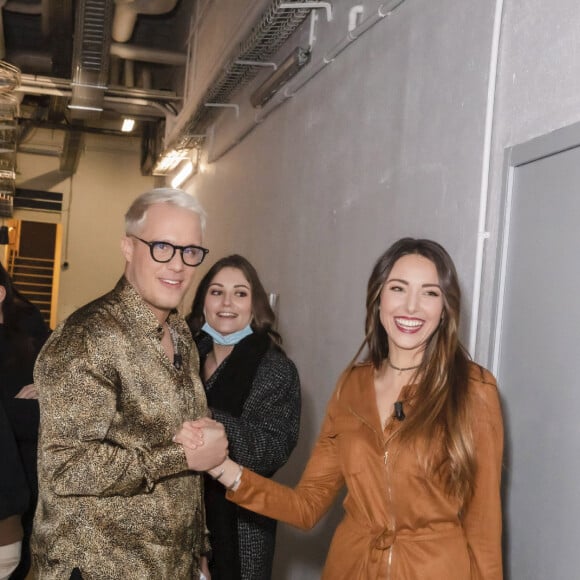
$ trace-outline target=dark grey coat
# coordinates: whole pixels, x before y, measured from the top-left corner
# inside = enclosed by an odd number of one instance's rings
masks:
[[[294,363],[283,353],[270,348],[262,358],[240,417],[235,417],[222,411],[212,409],[213,417],[224,425],[228,436],[230,456],[243,465],[263,475],[270,476],[286,463],[297,442],[300,420],[301,405],[299,376]],[[240,551],[241,580],[270,580],[275,544],[276,522],[239,507],[238,516],[238,535]],[[227,358],[205,383],[205,391],[209,392],[227,363]],[[200,344],[200,351],[211,348],[211,339],[206,337],[210,344]],[[220,554],[216,546],[216,558]]]

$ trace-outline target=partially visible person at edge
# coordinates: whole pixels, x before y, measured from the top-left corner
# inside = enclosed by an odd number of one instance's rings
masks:
[[[20,563],[11,576],[11,580],[22,580],[26,577],[30,567],[30,540],[32,525],[37,499],[37,469],[36,465],[39,415],[37,396],[33,381],[33,369],[36,358],[49,334],[49,329],[42,316],[40,310],[16,289],[6,269],[0,263],[0,398],[5,411],[8,423],[7,428],[12,430],[25,478],[29,500],[18,527],[22,526],[23,533]],[[14,487],[18,496],[21,491]],[[1,477],[9,477],[3,473]]]
[[[23,533],[22,516],[29,506],[29,491],[22,463],[13,432],[3,406],[2,399],[0,399],[0,466],[1,470],[0,485],[0,580],[7,580],[16,569],[21,559]]]
[[[200,282],[187,320],[200,353],[200,368],[212,417],[224,425],[230,442],[229,451],[231,457],[264,476],[271,477],[288,459],[297,442],[300,418],[300,385],[296,367],[281,348],[281,337],[274,327],[275,317],[262,284],[254,267],[243,256],[231,255],[216,262]],[[210,568],[213,580],[271,580],[277,522],[234,505],[226,500],[218,471],[216,481],[208,477],[205,483],[206,518],[212,545]]]
[[[367,296],[366,335],[362,348],[347,368],[330,400],[321,433],[299,484],[294,490],[263,478],[229,459],[209,472],[213,474],[224,472],[219,481],[228,488],[227,498],[241,506],[305,529],[312,527],[328,509],[342,487],[346,484],[345,516],[335,533],[322,575],[325,580],[381,579],[404,580],[498,580],[502,578],[500,488],[503,442],[503,426],[496,380],[488,371],[470,361],[458,339],[460,292],[455,266],[446,251],[434,241],[405,238],[395,243],[378,260],[370,277]],[[196,433],[186,426],[177,437],[186,444]],[[355,363],[364,346],[368,347],[367,362]]]
[[[227,440],[222,426],[207,418],[196,422],[198,434],[203,426],[203,446],[192,445],[186,449],[171,440],[183,421],[206,417],[208,410],[199,372],[198,356],[185,321],[176,311],[207,252],[201,245],[205,214],[195,198],[180,190],[161,188],[140,195],[127,211],[121,249],[126,262],[124,274],[112,291],[78,310],[54,330],[39,357],[34,374],[40,402],[39,476],[39,501],[33,533],[33,569],[38,580],[125,578],[182,580],[200,577],[200,572],[208,573],[204,555],[209,549],[203,502],[203,474],[197,473],[222,462],[227,453]]]

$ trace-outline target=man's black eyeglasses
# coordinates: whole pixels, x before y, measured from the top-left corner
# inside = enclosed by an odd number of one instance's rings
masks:
[[[182,261],[184,265],[193,267],[201,264],[209,251],[208,249],[196,245],[182,246],[174,245],[168,242],[158,241],[153,241],[149,242],[136,236],[131,236],[149,246],[151,256],[153,260],[159,263],[166,263],[172,260],[175,254],[176,250],[180,251]]]

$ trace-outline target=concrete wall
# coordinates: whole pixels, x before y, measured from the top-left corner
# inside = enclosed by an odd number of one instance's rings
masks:
[[[190,184],[209,211],[209,262],[229,252],[242,252],[256,264],[269,290],[280,292],[280,324],[289,352],[300,368],[304,392],[304,425],[299,447],[280,479],[294,483],[304,465],[337,375],[351,357],[362,337],[365,284],[374,259],[393,241],[403,235],[428,236],[443,242],[456,261],[464,294],[463,341],[473,345],[476,360],[490,365],[489,339],[492,333],[498,235],[502,206],[504,149],[579,120],[580,40],[577,33],[580,7],[574,0],[481,2],[458,0],[431,2],[407,0],[389,17],[375,26],[255,128],[251,128],[256,114],[246,102],[252,86],[239,94],[240,116],[237,121],[230,112],[222,115],[208,144],[207,157],[214,160]],[[308,536],[280,526],[275,578],[318,578],[337,512]],[[312,59],[314,64],[344,37],[350,3],[334,3],[335,19],[326,24],[321,12]],[[477,285],[477,249],[480,238],[483,244],[481,282]],[[377,3],[366,1],[364,19],[376,9]],[[306,24],[296,45],[309,36]],[[469,319],[474,306],[477,317],[473,328]],[[579,475],[572,465],[571,478]]]
[[[134,197],[153,186],[153,178],[140,176],[139,159],[139,140],[130,138],[101,137],[87,134],[76,175],[60,182],[56,178],[59,161],[57,157],[22,154],[18,154],[18,167],[21,177],[17,182],[18,186],[27,187],[24,181],[31,187],[61,192],[64,196],[62,217],[48,214],[36,216],[28,212],[20,213],[17,217],[24,219],[61,222],[63,229],[62,262],[68,262],[68,268],[61,270],[57,320],[62,320],[80,306],[97,297],[112,288],[122,273],[124,264],[120,250],[120,239],[123,233],[123,216]],[[37,131],[27,143],[38,148],[58,149],[62,142],[62,132]]]
[[[189,186],[208,210],[208,265],[226,253],[240,252],[254,262],[268,290],[280,293],[280,326],[288,351],[300,370],[304,394],[303,425],[299,446],[280,479],[294,483],[300,475],[339,372],[353,356],[363,336],[365,286],[375,259],[394,241],[404,235],[431,237],[445,244],[455,260],[462,279],[467,314],[470,307],[474,269],[490,52],[494,11],[493,3],[459,0],[424,2],[408,0],[343,52],[287,102],[272,113],[227,154],[219,156],[249,126],[255,114],[246,103],[251,86],[240,95],[240,118],[229,112],[222,114],[207,149],[208,158],[220,157],[196,176]],[[308,535],[280,525],[274,578],[318,579],[339,510]],[[327,24],[320,12],[311,67],[346,36],[350,3],[334,2],[334,20]],[[377,2],[366,1],[364,19],[377,9]],[[308,40],[308,22],[298,34],[300,45]]]

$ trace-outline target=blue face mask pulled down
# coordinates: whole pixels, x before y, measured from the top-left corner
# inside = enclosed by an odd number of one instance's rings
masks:
[[[224,346],[231,346],[235,345],[243,339],[254,332],[249,324],[242,329],[233,333],[227,335],[223,335],[214,329],[206,322],[201,329],[202,330],[212,337],[214,343]]]

